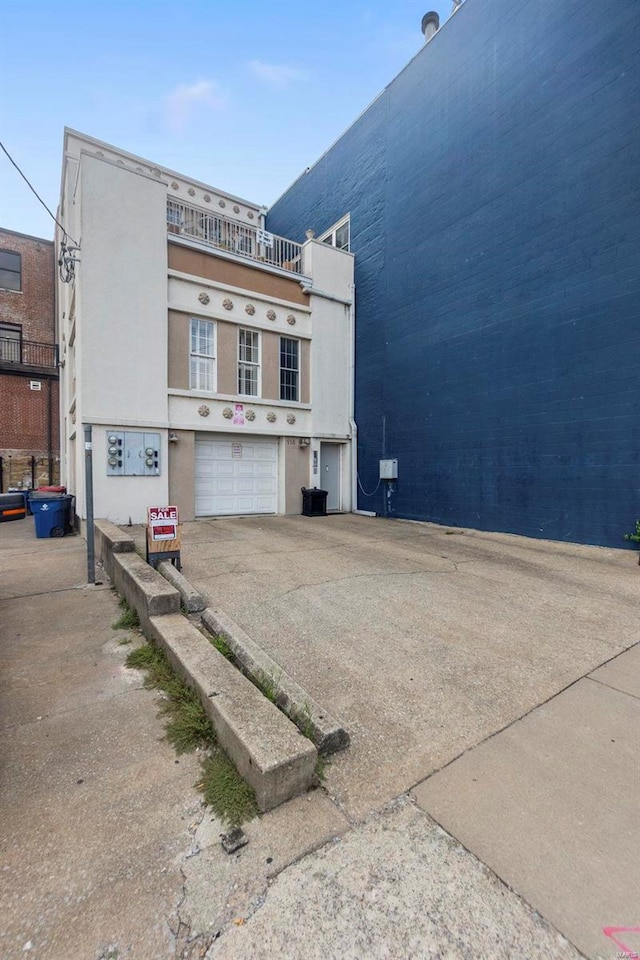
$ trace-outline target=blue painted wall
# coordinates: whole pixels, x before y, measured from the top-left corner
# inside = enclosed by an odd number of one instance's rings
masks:
[[[270,210],[268,229],[301,240],[307,227],[321,232],[350,211],[357,290],[356,417],[359,428],[360,507],[403,517],[568,541],[624,546],[622,536],[640,515],[640,78],[640,1],[629,0],[469,0],[348,131]],[[377,484],[379,458],[398,457],[400,478],[388,502]]]

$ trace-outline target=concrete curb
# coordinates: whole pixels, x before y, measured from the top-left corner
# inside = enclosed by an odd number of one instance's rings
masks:
[[[205,637],[181,613],[149,618],[150,636],[166,653],[173,666],[197,692],[215,730],[219,743],[233,761],[241,775],[254,789],[259,809],[266,811],[307,790],[313,781],[317,757],[317,750],[296,728],[257,688],[217,651]]]
[[[231,619],[219,611],[208,608],[202,614],[202,623],[212,634],[222,636],[228,645],[237,661],[253,682],[260,686],[266,679],[275,685],[275,701],[278,707],[297,724],[302,726],[321,754],[334,753],[348,746],[350,741],[347,731],[339,724],[317,703]]]
[[[190,613],[195,613],[203,611],[206,606],[204,599],[177,569],[168,561],[164,561],[158,564],[158,570],[167,581],[179,591],[185,609]]]

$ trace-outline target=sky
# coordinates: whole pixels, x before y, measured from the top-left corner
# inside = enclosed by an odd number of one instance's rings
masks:
[[[151,0],[0,0],[0,139],[54,214],[58,203],[63,133],[65,125],[173,170],[253,202],[270,206],[305,168],[312,165],[420,49],[424,41],[419,27],[424,12],[437,11],[442,25],[452,12],[451,0]],[[4,156],[0,153],[0,227],[47,238],[53,237],[53,222]]]

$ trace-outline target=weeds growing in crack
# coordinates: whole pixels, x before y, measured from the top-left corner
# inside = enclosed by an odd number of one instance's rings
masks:
[[[240,776],[227,756],[222,751],[217,751],[202,763],[202,778],[198,786],[202,793],[206,802],[214,811],[218,818],[230,826],[238,826],[256,816],[258,812],[254,791]]]
[[[215,735],[211,724],[196,693],[175,673],[163,651],[150,644],[145,644],[132,651],[128,656],[126,662],[127,666],[146,671],[145,687],[161,690],[165,697],[160,706],[160,714],[166,718],[166,737],[179,755],[215,742]]]
[[[207,638],[216,649],[228,660],[233,663],[235,663],[234,655],[229,645],[224,636],[216,634],[212,635],[207,634]]]
[[[136,610],[130,607],[125,598],[120,598],[119,605],[123,612],[119,618],[111,625],[114,630],[123,629],[137,630],[140,626],[140,622]]]

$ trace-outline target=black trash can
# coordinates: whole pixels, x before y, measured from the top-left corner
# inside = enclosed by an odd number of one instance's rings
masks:
[[[302,487],[301,490],[303,496],[302,515],[310,517],[323,516],[327,515],[326,503],[327,501],[328,491],[317,488],[308,488]]]

